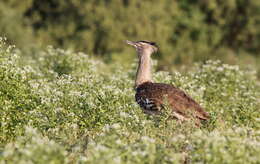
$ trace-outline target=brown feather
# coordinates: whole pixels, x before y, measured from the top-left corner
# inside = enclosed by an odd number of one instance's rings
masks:
[[[164,105],[168,104],[173,111],[176,112],[177,115],[182,116],[185,118],[189,118],[191,114],[192,116],[201,120],[208,120],[209,118],[209,114],[197,103],[189,96],[186,93],[170,84],[156,83],[149,82],[145,82],[140,85],[136,88],[136,93],[135,97],[138,104],[143,108],[146,113],[151,113],[158,114]]]
[[[204,109],[189,96],[186,93],[172,85],[160,83],[152,83],[151,66],[150,57],[152,53],[157,52],[158,48],[154,42],[144,41],[140,41],[134,42],[130,41],[126,41],[126,43],[136,48],[139,60],[135,83],[136,93],[135,97],[137,102],[141,107],[145,113],[152,114],[159,114],[165,106],[169,106],[172,111],[173,116],[180,120],[188,120],[192,117],[196,119],[195,122],[198,125],[200,120],[207,120],[210,118],[208,113],[204,111]]]

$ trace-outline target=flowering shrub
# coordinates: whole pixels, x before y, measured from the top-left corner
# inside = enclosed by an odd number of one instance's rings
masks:
[[[253,71],[242,70],[238,67],[224,64],[219,61],[208,61],[203,64],[196,65],[193,70],[186,74],[176,73],[172,75],[166,72],[158,72],[154,74],[154,81],[170,83],[186,91],[210,113],[212,119],[199,128],[188,122],[180,124],[177,120],[168,120],[165,115],[157,116],[149,116],[143,113],[134,100],[133,79],[135,72],[135,66],[128,69],[105,64],[82,53],[76,53],[48,47],[45,51],[39,52],[37,58],[28,60],[22,65],[20,64],[22,56],[18,50],[5,44],[3,39],[0,39],[0,142],[0,163],[224,163],[259,163],[260,144],[259,119],[259,87]]]
[[[8,163],[43,163],[41,164],[48,163],[63,163],[67,162],[67,158],[63,158],[67,155],[67,151],[64,148],[48,138],[49,137],[45,137],[40,134],[34,129],[30,127],[26,127],[25,134],[24,136],[17,137],[16,141],[14,143],[10,143],[5,146],[5,151],[3,152],[2,157]]]

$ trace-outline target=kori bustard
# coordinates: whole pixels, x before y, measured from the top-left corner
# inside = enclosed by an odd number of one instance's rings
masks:
[[[138,103],[145,113],[150,114],[159,114],[164,110],[166,104],[170,108],[172,116],[182,121],[191,119],[195,120],[195,124],[199,124],[201,120],[207,120],[210,118],[208,113],[204,111],[202,107],[188,95],[183,91],[170,84],[156,83],[152,82],[151,66],[151,55],[158,50],[156,43],[147,41],[139,41],[135,42],[131,41],[126,41],[126,43],[132,46],[136,49],[139,61],[136,75],[135,84],[135,88],[136,92],[135,97],[137,103]]]

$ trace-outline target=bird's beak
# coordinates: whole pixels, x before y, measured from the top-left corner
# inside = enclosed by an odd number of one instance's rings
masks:
[[[125,43],[135,47],[137,47],[136,43],[128,40],[126,40]]]

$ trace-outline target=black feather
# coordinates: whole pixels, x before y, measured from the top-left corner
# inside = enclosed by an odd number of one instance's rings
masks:
[[[158,47],[158,45],[154,42],[147,41],[143,40],[139,41],[136,42],[140,42],[152,45],[153,46]]]

